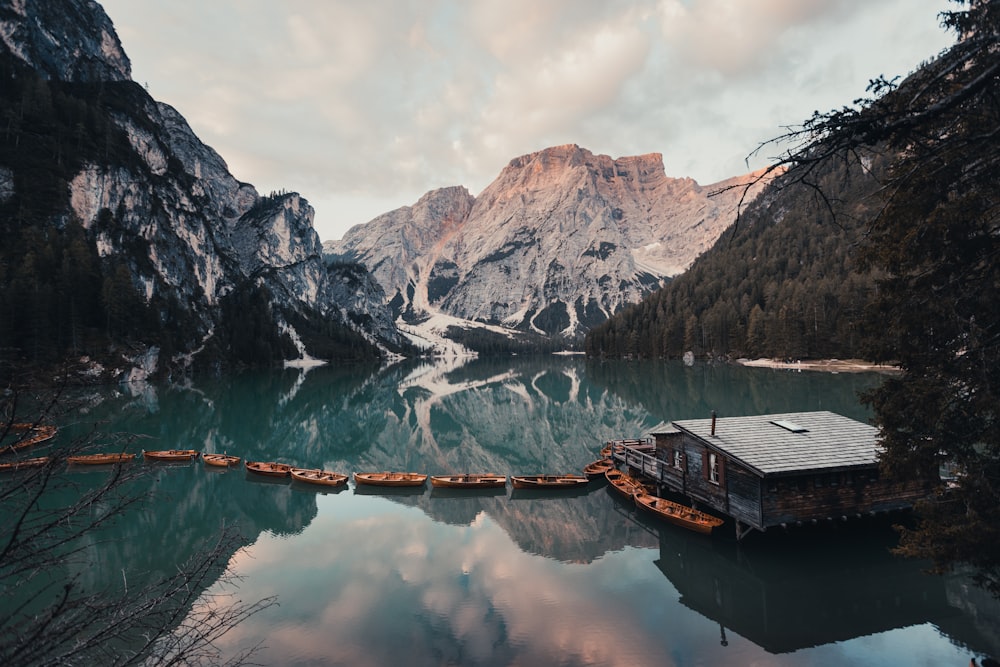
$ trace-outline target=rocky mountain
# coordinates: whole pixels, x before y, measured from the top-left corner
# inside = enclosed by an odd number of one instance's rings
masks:
[[[413,206],[400,208],[349,230],[341,240],[327,242],[323,248],[329,255],[364,263],[383,287],[395,310],[412,323],[439,312],[464,320],[573,340],[627,305],[637,301],[685,269],[733,222],[743,189],[728,187],[749,181],[752,174],[703,187],[691,179],[667,178],[660,153],[614,159],[574,145],[563,145],[515,158],[487,188],[475,198],[461,186],[429,192]]]
[[[0,219],[9,250],[38,243],[38,233],[58,235],[79,224],[96,253],[100,280],[124,279],[156,320],[146,342],[159,345],[169,337],[172,357],[160,360],[163,365],[181,364],[208,350],[224,364],[242,351],[252,358],[329,357],[346,353],[371,355],[376,347],[397,351],[406,345],[385,308],[382,291],[360,267],[344,264],[328,267],[313,222],[313,208],[296,192],[263,196],[231,175],[223,158],[199,140],[183,117],[169,105],[154,100],[130,78],[130,65],[108,16],[93,0],[14,1],[0,4],[0,57],[5,83],[7,130],[0,151]],[[96,302],[111,314],[112,304],[104,291]],[[24,347],[15,329],[6,344]],[[133,326],[130,338],[143,337]]]
[[[886,171],[886,158],[876,156],[854,166],[835,162],[814,171],[816,182],[823,183],[828,200],[821,199],[811,188],[798,185],[786,174],[779,175],[742,214],[739,224],[732,227],[682,275],[636,304],[624,309],[588,333],[584,347],[589,355],[609,357],[681,357],[689,353],[697,357],[762,357],[784,359],[866,358],[864,313],[877,289],[875,275],[858,267],[855,252],[869,231],[869,217],[877,214],[879,179]],[[835,202],[836,218],[827,202]]]

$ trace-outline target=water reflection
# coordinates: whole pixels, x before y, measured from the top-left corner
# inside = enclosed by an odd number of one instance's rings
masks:
[[[197,465],[150,468],[155,504],[118,522],[93,549],[99,566],[86,570],[93,586],[111,585],[122,571],[168,572],[226,525],[238,525],[253,549],[232,556],[248,600],[278,594],[281,606],[247,622],[225,638],[227,656],[266,638],[265,663],[280,664],[685,664],[847,664],[887,649],[894,663],[907,664],[919,654],[901,645],[877,649],[851,639],[933,624],[976,652],[992,649],[989,634],[969,619],[997,611],[954,582],[922,576],[919,564],[895,561],[886,553],[886,534],[823,539],[757,540],[739,547],[724,536],[705,538],[647,519],[594,483],[578,493],[361,488],[321,489]],[[316,368],[307,373],[291,370],[144,389],[139,400],[120,395],[92,401],[63,432],[86,431],[94,422],[111,421],[115,429],[144,435],[135,449],[191,448],[348,473],[359,470],[410,470],[432,474],[493,471],[506,474],[580,471],[606,439],[641,436],[663,421],[717,412],[726,415],[825,409],[865,420],[856,392],[875,385],[880,377],[649,362],[641,364],[546,358],[477,362],[458,367],[410,363],[384,368]],[[943,662],[963,656],[948,639],[929,629],[921,638]]]
[[[634,658],[659,654],[655,640],[627,621],[638,614],[623,599],[613,600],[594,594],[594,584],[614,585],[613,567],[597,565],[593,571],[524,553],[485,513],[463,528],[424,520],[386,499],[321,515],[298,541],[292,554],[281,541],[265,540],[256,546],[254,558],[238,565],[254,580],[266,578],[269,584],[259,592],[274,590],[297,602],[295,622],[274,623],[274,619],[253,619],[225,639],[235,647],[251,641],[267,628],[268,653],[288,664],[320,663],[353,665],[526,664],[642,664]],[[624,652],[605,639],[609,612],[616,618],[610,627],[630,648]],[[351,549],[330,549],[329,534]]]
[[[927,563],[898,560],[889,554],[893,533],[887,524],[872,527],[773,537],[746,546],[716,539],[703,539],[683,531],[661,528],[660,555],[655,564],[680,593],[679,602],[773,653],[782,653],[929,622],[937,623],[960,613],[948,603],[943,579],[924,575]]]

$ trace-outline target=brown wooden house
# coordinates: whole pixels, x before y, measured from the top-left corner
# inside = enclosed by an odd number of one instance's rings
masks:
[[[823,411],[674,421],[669,428],[652,434],[656,449],[652,455],[625,447],[616,448],[614,457],[669,490],[689,497],[694,503],[735,519],[738,538],[750,531],[827,520],[839,520],[912,507],[913,501],[930,493],[936,480],[933,476],[904,482],[884,479],[879,475],[877,428],[832,412]]]

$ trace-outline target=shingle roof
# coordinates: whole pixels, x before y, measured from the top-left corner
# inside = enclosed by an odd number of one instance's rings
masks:
[[[762,475],[869,465],[875,464],[878,450],[877,428],[832,412],[809,412],[717,418],[715,436],[711,435],[711,419],[682,420],[672,422],[677,428],[699,438],[714,447],[745,463]],[[793,432],[795,426],[801,427],[802,432]],[[788,422],[783,426],[774,422]]]

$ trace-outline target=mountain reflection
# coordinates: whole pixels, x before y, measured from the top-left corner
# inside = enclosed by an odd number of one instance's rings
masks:
[[[724,414],[777,409],[836,409],[841,402],[857,413],[855,392],[878,381],[869,374],[840,379],[837,391],[831,388],[828,375],[779,373],[739,367],[649,362],[640,365],[545,357],[441,363],[411,361],[386,367],[327,366],[305,371],[258,372],[160,387],[145,386],[140,399],[115,395],[80,415],[80,432],[105,419],[118,431],[137,434],[144,449],[190,448],[350,473],[361,470],[409,470],[431,474],[482,472],[505,474],[579,472],[607,439],[642,435],[667,418],[696,416],[716,405]],[[548,497],[511,493],[448,498],[440,493],[409,491],[385,496],[398,503],[417,507],[438,522],[465,525],[485,511],[526,551],[568,562],[588,562],[628,544],[649,545],[648,531],[628,529],[607,511],[606,493]],[[281,488],[234,470],[218,476],[194,466],[189,472],[158,470],[154,484],[162,507],[125,529],[137,558],[145,549],[142,534],[182,534],[189,547],[212,532],[212,521],[241,525],[251,541],[262,532],[297,534],[316,514],[315,494],[283,492]],[[206,529],[180,530],[191,523]],[[363,489],[355,493],[381,493]]]
[[[151,471],[145,482],[153,501],[94,537],[95,566],[74,571],[95,589],[116,585],[124,574],[169,572],[227,526],[238,526],[252,552],[234,552],[230,564],[249,577],[245,594],[252,600],[277,593],[294,621],[252,620],[225,637],[227,647],[251,646],[266,635],[275,662],[320,664],[331,649],[341,664],[387,664],[414,657],[412,664],[750,664],[762,649],[777,655],[914,625],[931,624],[977,650],[992,649],[995,637],[967,620],[998,611],[956,581],[923,576],[922,563],[895,560],[887,551],[893,535],[885,530],[761,536],[738,545],[727,535],[701,536],[650,520],[595,481],[581,492],[461,491],[442,489],[328,488],[257,478],[240,469],[220,471],[201,464],[166,466],[135,462]],[[60,437],[83,433],[102,423],[138,436],[134,449],[190,448],[350,473],[365,470],[409,470],[431,474],[485,472],[501,474],[579,472],[607,439],[642,436],[663,421],[717,411],[723,415],[825,409],[866,420],[855,394],[880,381],[876,375],[839,376],[708,365],[604,363],[575,358],[518,358],[457,364],[410,362],[384,367],[326,367],[239,375],[89,398],[73,424],[64,424]],[[83,484],[100,482],[101,472],[68,473]],[[408,654],[412,642],[423,660]]]

